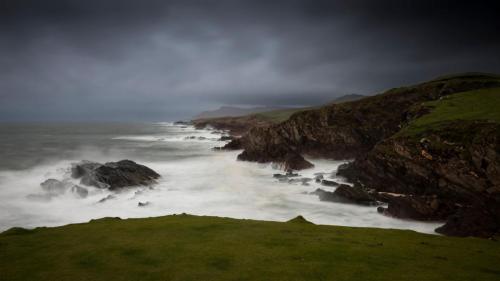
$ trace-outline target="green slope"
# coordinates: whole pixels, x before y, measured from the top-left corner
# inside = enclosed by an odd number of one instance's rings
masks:
[[[14,229],[0,234],[0,280],[427,280],[500,280],[500,246],[498,242],[480,239],[462,239],[420,234],[410,231],[311,225],[300,218],[286,223],[178,215],[154,218],[121,220],[117,219],[103,219],[84,224],[77,224],[54,228],[40,228],[33,230]]]
[[[444,97],[440,100],[424,103],[423,107],[430,107],[430,112],[415,120],[399,133],[399,135],[413,135],[421,133],[428,130],[436,130],[450,123],[460,121],[483,121],[500,123],[500,88],[490,88],[459,93]]]

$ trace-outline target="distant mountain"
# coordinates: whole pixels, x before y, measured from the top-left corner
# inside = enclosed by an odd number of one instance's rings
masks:
[[[194,117],[195,120],[198,119],[214,118],[223,117],[236,117],[263,112],[279,110],[286,109],[286,107],[262,107],[244,108],[228,106],[223,106],[218,109],[210,111],[205,111],[201,113]]]
[[[343,96],[342,96],[335,99],[330,103],[333,104],[334,104],[346,102],[355,101],[366,97],[367,96],[356,94],[348,94]]]

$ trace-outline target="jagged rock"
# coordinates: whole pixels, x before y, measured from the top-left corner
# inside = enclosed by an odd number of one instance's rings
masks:
[[[82,184],[93,186],[100,188],[108,188],[112,190],[125,187],[134,186],[147,185],[155,183],[155,180],[161,176],[146,166],[141,165],[129,160],[122,160],[117,162],[110,162],[102,164],[86,161],[73,165],[72,170],[72,176],[75,178],[80,178]]]
[[[322,181],[321,179],[321,184],[325,186],[339,186],[339,183],[335,182],[336,181],[327,180],[323,179]]]
[[[224,150],[237,150],[242,149],[242,142],[241,138],[233,138],[229,143],[225,144],[222,148]]]
[[[334,194],[338,196],[346,199],[357,204],[366,205],[377,205],[378,203],[376,199],[366,191],[362,188],[358,186],[351,186],[344,184],[340,184],[334,192]]]
[[[288,153],[285,157],[283,163],[283,168],[286,170],[301,170],[310,168],[314,167],[314,165],[308,161],[306,160],[300,155],[296,153]]]
[[[433,220],[435,221],[444,220],[455,212],[456,208],[453,204],[440,200],[435,196],[422,196],[402,195],[380,194],[379,192],[378,196],[382,200],[389,203],[387,208],[379,208],[378,211],[383,214],[399,218],[403,218],[419,220]]]
[[[360,187],[353,187],[343,184],[338,187],[334,192],[330,192],[319,188],[310,194],[318,195],[320,200],[321,201],[326,201],[342,203],[347,203],[365,205],[372,206],[380,204],[376,200]]]

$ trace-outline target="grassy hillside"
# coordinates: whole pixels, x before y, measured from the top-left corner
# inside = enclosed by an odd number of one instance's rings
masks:
[[[77,224],[54,228],[40,228],[33,230],[14,229],[0,234],[0,280],[450,280],[500,280],[500,246],[498,242],[481,239],[461,239],[421,234],[409,231],[312,225],[300,219],[285,223],[178,215],[143,219],[102,219],[83,224]]]
[[[430,113],[424,115],[413,122],[406,128],[400,132],[400,135],[411,135],[420,133],[427,130],[434,130],[438,129],[442,126],[457,121],[468,121],[477,120],[500,123],[500,88],[491,88],[464,92],[451,95],[438,100],[424,103],[424,107],[430,108]]]
[[[311,109],[312,108],[295,108],[291,109],[288,109],[271,111],[255,114],[256,117],[269,121],[273,123],[279,123],[285,121],[292,115],[297,112],[299,112]]]

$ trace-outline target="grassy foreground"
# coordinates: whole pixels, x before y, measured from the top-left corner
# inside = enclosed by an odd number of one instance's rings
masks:
[[[12,229],[0,234],[0,280],[427,280],[500,280],[500,243],[488,240],[452,238],[421,234],[409,231],[313,225],[299,219],[286,223],[178,215],[154,218],[121,220],[111,218],[53,228],[39,228],[34,230]]]

